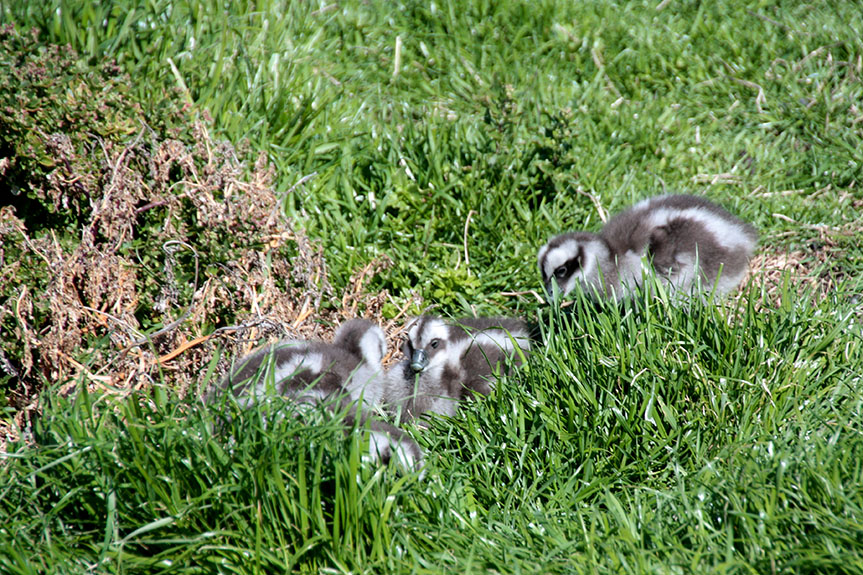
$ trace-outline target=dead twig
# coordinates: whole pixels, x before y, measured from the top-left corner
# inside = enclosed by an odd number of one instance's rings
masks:
[[[468,276],[470,276],[470,264],[467,239],[468,237],[468,230],[472,215],[476,213],[474,210],[470,210],[467,214],[464,227],[463,238],[463,242],[465,261]]]
[[[535,290],[528,290],[524,291],[499,292],[500,296],[511,297],[518,297],[527,295],[531,295],[535,297],[538,303],[545,303],[545,299]]]
[[[597,212],[600,219],[603,223],[606,223],[608,218],[608,214],[602,206],[597,196],[591,193],[587,192],[579,186],[575,191],[580,195],[586,196],[590,199],[594,206]]]
[[[292,329],[297,329],[311,314],[314,311],[309,307],[310,299],[307,295],[304,301],[303,305],[300,312],[295,320],[292,325]]]

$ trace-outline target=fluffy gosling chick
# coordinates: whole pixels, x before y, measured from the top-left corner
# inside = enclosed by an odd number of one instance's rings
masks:
[[[610,219],[599,233],[573,232],[553,237],[538,252],[538,263],[545,289],[551,301],[555,288],[564,296],[580,286],[595,295],[619,299],[642,285],[644,261],[661,281],[676,290],[690,293],[700,282],[703,290],[715,290],[716,295],[724,295],[736,288],[747,272],[749,262],[757,242],[756,229],[705,198],[689,195],[664,195],[645,200]]]
[[[415,418],[426,412],[451,415],[455,413],[461,400],[475,394],[488,395],[493,388],[495,377],[506,360],[512,358],[515,364],[520,363],[522,355],[529,353],[530,343],[527,326],[523,321],[511,318],[466,318],[448,321],[424,315],[413,322],[407,332],[407,337],[402,350],[406,358],[391,370],[393,381],[399,381],[406,394],[402,404],[406,418]]]
[[[301,404],[315,404],[330,400],[337,400],[343,405],[359,403],[360,425],[368,426],[370,439],[370,455],[372,460],[387,462],[394,458],[403,468],[418,469],[422,466],[422,452],[417,444],[400,429],[368,417],[363,409],[386,406],[392,399],[393,392],[381,362],[386,352],[386,342],[383,330],[367,320],[355,319],[344,323],[337,331],[332,343],[300,341],[284,341],[268,345],[239,360],[217,386],[209,390],[204,397],[204,404],[214,403],[223,393],[231,392],[242,406],[251,406],[275,394],[289,397]],[[346,419],[352,427],[358,415],[351,414]]]

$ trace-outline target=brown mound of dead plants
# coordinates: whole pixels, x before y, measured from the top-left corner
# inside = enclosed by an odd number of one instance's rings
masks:
[[[7,424],[3,436],[25,430],[44,383],[59,384],[58,393],[67,393],[81,384],[95,390],[123,393],[165,382],[181,396],[197,390],[209,367],[218,375],[234,355],[246,353],[263,338],[327,338],[333,325],[348,317],[363,315],[381,321],[380,312],[388,294],[365,292],[366,281],[392,264],[387,260],[374,261],[351,277],[348,291],[336,299],[329,282],[323,250],[285,217],[271,185],[273,174],[264,155],[246,167],[229,144],[214,142],[201,122],[195,126],[193,143],[147,140],[145,130],[130,144],[123,146],[103,142],[91,152],[101,156],[98,174],[67,171],[77,161],[62,162],[46,179],[51,187],[42,192],[60,207],[69,201],[69,187],[83,185],[90,204],[74,242],[52,231],[34,237],[10,205],[0,209],[0,276],[5,297],[0,305],[3,332],[0,367],[11,380],[7,397],[17,411],[13,425]],[[222,353],[218,364],[209,366],[219,349]],[[51,135],[63,149],[63,135]]]
[[[0,453],[7,439],[26,434],[43,389],[66,394],[85,384],[92,391],[122,394],[166,384],[179,396],[196,393],[208,377],[219,377],[233,356],[247,352],[264,338],[329,338],[329,331],[343,319],[360,315],[379,320],[388,293],[367,294],[368,280],[392,264],[384,258],[355,271],[345,294],[334,295],[322,249],[284,214],[282,198],[272,190],[273,170],[265,155],[253,157],[211,137],[206,123],[181,103],[169,101],[156,124],[123,94],[129,80],[110,62],[97,70],[80,68],[76,53],[66,48],[42,49],[34,37],[2,26],[0,45],[13,73],[0,81],[0,180],[0,187],[14,191],[0,202],[0,399],[7,413],[0,421]],[[295,188],[308,180],[298,177]]]

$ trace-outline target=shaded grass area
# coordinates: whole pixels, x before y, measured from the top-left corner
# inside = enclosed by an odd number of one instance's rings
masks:
[[[0,0],[2,21],[39,29],[39,42],[73,46],[83,67],[103,65],[106,57],[130,74],[123,95],[153,117],[185,100],[194,113],[209,112],[215,134],[264,154],[276,168],[271,190],[288,219],[321,244],[335,296],[321,299],[317,314],[347,313],[341,294],[354,288],[357,271],[384,256],[394,263],[370,279],[367,290],[389,295],[376,312],[389,320],[417,295],[443,313],[509,313],[540,319],[545,341],[525,367],[484,402],[468,403],[453,420],[437,419],[411,431],[428,453],[424,479],[363,463],[361,433],[344,437],[341,420],[322,411],[264,426],[256,412],[234,417],[229,438],[210,431],[215,415],[177,397],[177,375],[168,370],[123,400],[89,393],[82,381],[71,398],[56,392],[69,381],[49,381],[28,443],[11,442],[0,469],[0,568],[2,572],[245,573],[278,572],[863,573],[863,452],[860,313],[863,105],[863,10],[860,3],[636,3],[346,2],[338,4],[185,1],[27,2]],[[549,235],[571,228],[597,229],[605,215],[664,190],[704,194],[759,227],[762,268],[733,304],[676,309],[659,298],[618,308],[577,301],[562,314],[540,307],[528,292],[539,288],[534,254]],[[183,231],[204,280],[219,282],[226,272],[214,234],[231,235],[229,228]],[[288,282],[271,262],[303,250],[292,246],[258,262],[267,280],[244,294],[252,300]],[[170,269],[168,256],[145,254],[138,267],[154,294],[168,285],[153,266]],[[202,389],[217,375],[207,357],[197,357]],[[289,324],[303,312],[299,301],[283,305],[281,320]],[[165,321],[147,309],[135,309],[144,328]],[[62,241],[75,245],[79,230],[56,230]],[[186,175],[171,180],[172,189],[192,189]],[[87,345],[111,359],[104,339]],[[178,272],[188,296],[191,271]]]

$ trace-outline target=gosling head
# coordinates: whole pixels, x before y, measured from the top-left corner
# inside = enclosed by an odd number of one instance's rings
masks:
[[[556,291],[559,296],[565,296],[571,292],[579,285],[585,288],[603,289],[603,281],[613,279],[606,276],[613,271],[613,261],[610,248],[606,242],[597,235],[587,232],[573,232],[553,237],[538,251],[538,264],[548,301],[554,301]]]
[[[456,363],[462,350],[454,348],[451,336],[451,328],[442,319],[424,316],[419,318],[409,327],[404,345],[402,350],[409,363],[410,370],[415,374],[439,371],[447,365]]]

